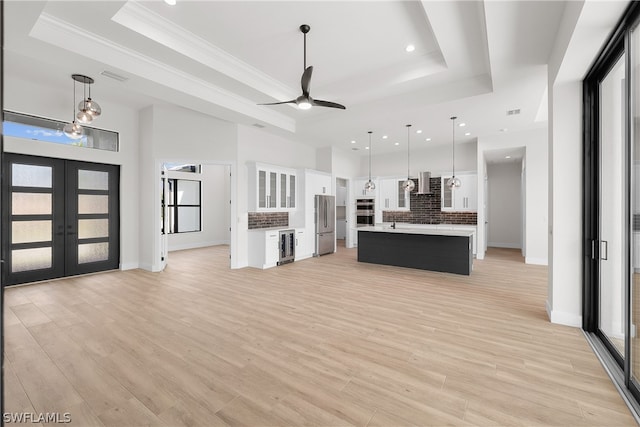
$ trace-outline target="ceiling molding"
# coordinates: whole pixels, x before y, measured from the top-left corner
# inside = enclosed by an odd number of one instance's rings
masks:
[[[196,98],[219,106],[231,111],[291,132],[295,132],[295,120],[285,115],[257,105],[252,101],[234,94],[210,83],[135,51],[46,13],[42,13],[38,18],[29,35],[42,41],[87,57],[104,64],[121,69],[145,79]]]
[[[296,90],[273,78],[180,26],[152,11],[137,2],[129,1],[110,19],[121,25],[168,48],[173,50],[195,61],[213,69],[266,95],[277,100],[282,99],[289,99]]]

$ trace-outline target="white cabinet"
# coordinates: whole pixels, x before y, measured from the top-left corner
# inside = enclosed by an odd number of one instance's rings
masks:
[[[248,237],[249,255],[248,260],[249,266],[264,269],[276,266],[279,259],[279,230],[249,230]]]
[[[250,163],[248,167],[249,169],[249,197],[248,206],[250,211],[289,211],[296,209],[297,199],[297,180],[296,171],[276,166],[256,163]]]
[[[296,173],[282,171],[278,173],[278,208],[283,209],[292,209],[296,208]]]
[[[296,242],[295,240],[296,245],[295,250],[295,260],[299,260],[311,257],[312,253],[308,249],[307,234],[305,228],[297,228],[295,236]]]
[[[368,182],[369,178],[358,178],[353,180],[353,192],[354,198],[377,198],[379,190],[378,184],[378,180],[372,177],[372,181],[376,184],[376,189],[367,192],[364,188],[365,184]]]
[[[405,191],[402,186],[406,178],[386,178],[379,180],[380,186],[379,208],[383,210],[391,210],[395,211],[410,210],[409,193]]]
[[[461,175],[455,175],[461,180],[461,187],[451,190],[446,184],[451,176],[442,176],[441,181],[441,211],[472,212],[477,212],[477,174],[463,174]]]

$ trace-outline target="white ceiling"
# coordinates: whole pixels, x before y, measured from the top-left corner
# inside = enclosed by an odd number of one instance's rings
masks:
[[[223,119],[248,125],[261,124],[265,130],[317,147],[332,145],[345,149],[367,146],[367,130],[372,130],[377,154],[406,149],[406,124],[413,124],[412,149],[451,142],[451,115],[456,115],[467,125],[456,132],[456,142],[470,142],[506,128],[510,133],[547,125],[536,119],[542,102],[546,102],[546,65],[566,3],[558,1],[199,1],[178,0],[177,6],[168,6],[162,1],[11,1],[5,2],[5,84],[10,85],[12,76],[37,79],[52,85],[71,85],[69,74],[80,73],[94,76],[93,99],[107,98],[138,108],[154,103],[171,103],[201,111]],[[291,105],[261,106],[257,103],[289,100],[299,96],[303,61],[303,38],[298,28],[302,23],[312,26],[307,38],[307,65],[315,66],[310,88],[312,97],[344,104],[347,110],[316,107],[302,112]],[[100,74],[104,69],[129,78],[120,83]],[[411,54],[404,51],[410,42],[417,47]],[[510,109],[520,109],[520,115],[507,116]]]

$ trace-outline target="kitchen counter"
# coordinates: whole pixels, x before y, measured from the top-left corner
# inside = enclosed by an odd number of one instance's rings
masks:
[[[387,225],[378,225],[358,228],[358,261],[370,263],[396,266],[467,275],[471,274],[473,263],[472,247],[474,231],[468,230],[454,230],[425,228],[399,227],[394,229]]]
[[[444,236],[458,236],[469,237],[473,235],[474,231],[460,230],[434,229],[422,228],[417,228],[402,226],[397,226],[395,229],[388,225],[378,225],[374,226],[361,227],[357,229],[358,231],[391,233],[410,234],[435,235]]]

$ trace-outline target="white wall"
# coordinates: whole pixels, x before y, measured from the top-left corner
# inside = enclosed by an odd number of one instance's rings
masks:
[[[521,162],[489,164],[487,168],[488,184],[488,247],[521,248],[522,224],[521,199],[521,178],[522,166]]]
[[[498,134],[478,139],[478,224],[484,224],[486,219],[483,207],[485,202],[484,179],[486,175],[484,152],[499,149],[525,147],[524,163],[525,169],[525,246],[525,263],[546,265],[548,263],[547,220],[548,189],[547,182],[548,177],[547,162],[547,132],[546,127],[529,131]],[[486,239],[484,227],[478,227],[478,259],[484,258],[484,250]]]
[[[413,143],[410,155],[410,172],[413,177],[417,177],[419,172],[430,171],[433,177],[437,177],[451,173],[452,161],[452,148],[450,144],[443,144],[425,148],[413,149]],[[406,148],[395,152],[380,154],[373,153],[371,162],[372,176],[405,176],[407,171],[407,154]],[[456,144],[455,151],[455,171],[460,172],[465,171],[469,172],[477,170],[477,142]],[[358,176],[363,177],[368,176],[368,156],[361,155]]]
[[[119,132],[120,152],[112,152],[8,137],[4,139],[5,151],[40,156],[120,165],[120,247],[121,269],[137,268],[139,258],[138,221],[140,190],[138,175],[138,115],[136,111],[125,106],[98,99],[104,112],[94,123],[94,127]],[[5,74],[4,90],[4,109],[64,121],[70,120],[70,102],[72,95],[68,87],[61,88],[41,85],[37,82],[24,80],[12,74]]]
[[[140,261],[141,267],[154,271],[161,270],[160,220],[158,209],[160,205],[159,185],[161,165],[166,162],[194,163],[227,165],[231,166],[231,194],[237,196],[238,190],[236,179],[237,125],[186,109],[180,107],[152,106],[141,111],[140,134],[141,139],[140,160],[140,179],[142,192],[140,215],[140,238],[142,243]],[[238,252],[235,242],[237,231],[235,222],[231,220],[231,265],[236,267],[241,256]],[[232,197],[231,218],[237,217],[235,203],[236,197]]]
[[[582,288],[583,284],[582,269],[582,114],[582,81],[591,64],[627,6],[627,2],[615,2],[577,1],[568,2],[549,61],[548,87],[549,137],[549,250],[550,258],[547,309],[551,322],[579,327],[582,323]]]
[[[168,171],[168,178],[195,180],[201,182],[201,231],[197,232],[177,233],[168,235],[168,251],[196,248],[230,243],[230,165],[208,165],[204,164],[200,174],[172,171]]]

